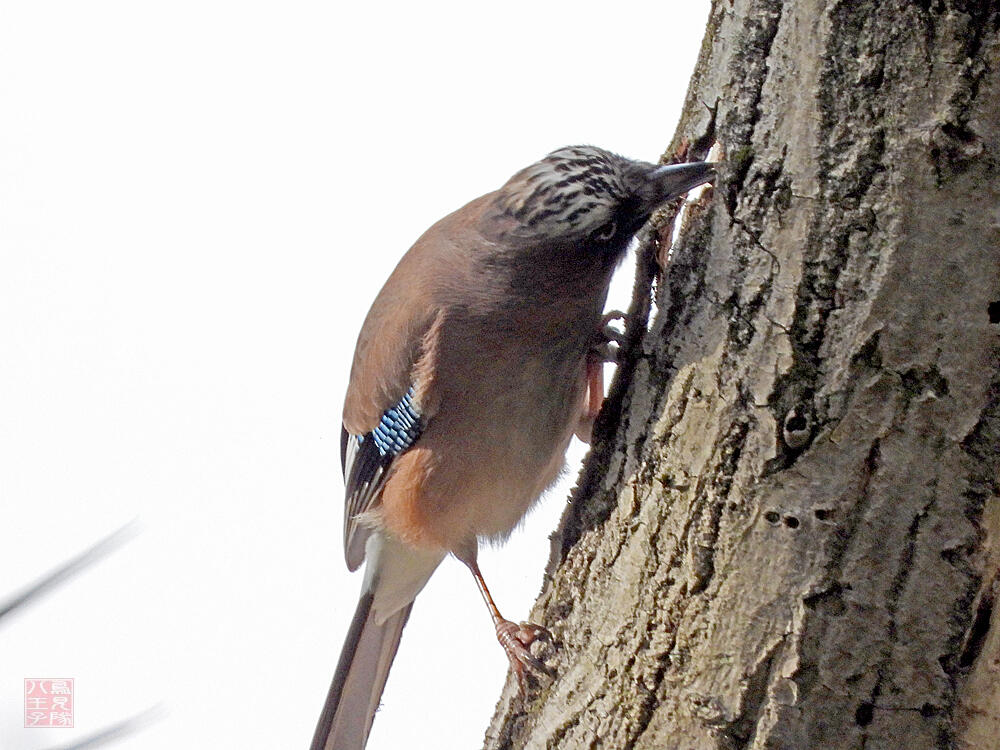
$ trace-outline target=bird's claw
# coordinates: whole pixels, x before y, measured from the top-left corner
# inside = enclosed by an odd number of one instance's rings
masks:
[[[541,674],[551,678],[555,677],[555,671],[533,655],[529,650],[531,645],[538,639],[552,641],[552,635],[546,628],[530,623],[517,624],[507,620],[500,620],[496,626],[497,638],[507,655],[518,682],[519,692],[523,698],[526,693],[526,679],[528,673]]]
[[[617,310],[613,310],[604,314],[601,319],[600,332],[602,343],[607,343],[612,342],[619,345],[623,344],[625,340],[625,332],[620,330],[611,324],[616,321],[625,321],[627,316],[624,312]]]
[[[591,348],[591,352],[597,361],[603,363],[613,363],[617,364],[621,349],[619,344],[612,341],[607,341],[602,344],[597,345]]]
[[[596,360],[603,363],[617,363],[621,347],[625,341],[625,333],[611,323],[618,321],[625,321],[626,313],[614,309],[604,314],[601,319],[596,339],[590,351]]]

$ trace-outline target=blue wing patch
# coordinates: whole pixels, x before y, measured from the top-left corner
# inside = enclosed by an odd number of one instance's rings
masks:
[[[394,459],[413,445],[420,436],[424,425],[418,408],[414,402],[414,390],[412,386],[399,402],[385,411],[375,429],[363,435],[350,435],[345,429],[342,433],[341,451],[346,487],[344,527],[345,554],[349,569],[353,570],[358,567],[363,559],[367,528],[358,523],[358,517],[373,507],[387,478]]]
[[[412,446],[422,431],[422,425],[419,412],[413,402],[414,388],[411,386],[399,403],[387,410],[374,430],[369,434],[382,456],[396,456]],[[365,440],[364,436],[358,436],[359,444]]]

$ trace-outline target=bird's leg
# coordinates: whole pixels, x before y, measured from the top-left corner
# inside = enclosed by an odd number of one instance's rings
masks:
[[[582,412],[575,433],[580,440],[589,444],[591,439],[594,424],[604,400],[604,362],[617,362],[618,348],[624,341],[624,334],[611,325],[612,321],[625,319],[625,313],[615,310],[602,315],[597,341],[586,356],[586,390]]]
[[[582,441],[589,444],[592,436],[593,427],[604,400],[604,361],[599,352],[591,350],[586,356],[586,390],[583,407],[575,432],[576,436]]]
[[[495,626],[497,638],[507,655],[511,666],[517,678],[520,694],[524,695],[526,691],[526,675],[527,669],[554,678],[555,672],[541,661],[532,655],[529,649],[530,645],[540,638],[552,640],[551,633],[544,627],[529,623],[517,624],[502,617],[487,587],[477,563],[467,563],[475,579],[480,592],[489,610]]]

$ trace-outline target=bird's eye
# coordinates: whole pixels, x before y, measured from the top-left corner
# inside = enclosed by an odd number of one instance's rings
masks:
[[[593,232],[591,236],[594,241],[605,242],[611,239],[615,234],[617,230],[616,222],[611,220]]]

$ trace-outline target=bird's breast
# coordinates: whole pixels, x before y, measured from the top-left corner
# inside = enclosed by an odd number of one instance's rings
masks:
[[[467,320],[452,329],[458,340],[450,340],[446,333],[439,348],[439,362],[434,380],[436,409],[417,445],[402,458],[383,495],[383,521],[393,530],[415,542],[431,543],[453,550],[468,547],[471,538],[507,536],[546,488],[554,482],[564,466],[564,455],[581,414],[586,390],[586,355],[599,317],[595,314],[578,324],[591,332],[554,337],[551,329],[519,330],[526,320]]]

